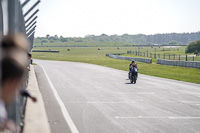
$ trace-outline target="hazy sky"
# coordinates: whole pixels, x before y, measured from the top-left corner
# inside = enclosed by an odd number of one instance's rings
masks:
[[[200,0],[42,0],[39,6],[39,10],[37,22],[36,36],[46,36],[47,34],[68,37],[83,37],[86,35],[98,35],[105,34],[110,35],[115,34],[119,35],[126,34],[147,34],[166,33],[177,32],[175,33],[191,32],[195,32],[200,31],[200,16],[199,18],[200,11]]]

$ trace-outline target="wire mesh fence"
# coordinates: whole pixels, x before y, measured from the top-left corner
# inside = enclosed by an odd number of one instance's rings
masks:
[[[39,10],[35,7],[40,3],[40,0],[29,0],[0,0],[0,40],[3,35],[8,35],[9,33],[16,34],[22,34],[27,37],[27,40],[29,40],[29,48],[27,52],[27,53],[30,52],[33,46],[33,42],[36,24],[36,20],[37,16],[36,15]],[[8,117],[13,120],[21,130],[19,131],[22,131],[23,126],[24,108],[25,110],[26,99],[20,95],[16,95],[14,100],[7,108]],[[22,89],[26,89],[27,85],[28,74],[26,80],[20,88]],[[0,49],[0,58],[2,54],[1,50],[3,49]],[[1,77],[1,71],[2,69],[0,67],[0,79]]]

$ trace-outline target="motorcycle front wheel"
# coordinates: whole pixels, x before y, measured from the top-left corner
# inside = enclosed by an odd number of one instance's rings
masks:
[[[134,77],[131,73],[130,75],[130,82],[133,83],[134,79]]]
[[[134,84],[136,84],[136,75],[133,76]]]

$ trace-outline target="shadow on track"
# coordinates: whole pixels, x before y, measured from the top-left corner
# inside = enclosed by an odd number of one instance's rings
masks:
[[[124,83],[127,84],[134,84],[132,83]]]

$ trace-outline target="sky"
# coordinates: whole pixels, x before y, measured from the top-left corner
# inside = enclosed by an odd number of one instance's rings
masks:
[[[42,0],[38,7],[40,11],[38,12],[37,26],[35,36],[45,36],[48,34],[52,36],[56,35],[66,37],[83,37],[87,35],[98,35],[105,34],[109,35],[118,34],[116,35],[129,34],[133,35],[136,34],[144,34],[171,33],[196,32],[200,31],[200,16],[199,18],[200,10],[199,8],[200,4],[200,0]],[[35,2],[32,0],[33,4]]]

